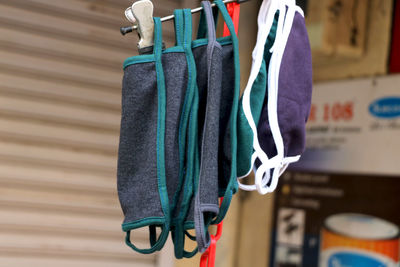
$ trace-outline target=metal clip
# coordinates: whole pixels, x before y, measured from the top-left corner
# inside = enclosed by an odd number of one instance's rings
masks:
[[[137,24],[137,31],[139,35],[140,39],[138,43],[138,49],[142,49],[148,47],[153,46],[154,40],[154,34],[153,7],[153,3],[149,0],[139,0],[132,4],[132,6],[125,11],[125,15],[128,20],[133,23]]]

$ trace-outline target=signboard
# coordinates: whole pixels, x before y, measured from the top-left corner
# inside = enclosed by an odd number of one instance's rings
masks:
[[[400,175],[400,169],[400,75],[393,75],[380,78],[327,83],[315,86],[313,93],[313,102],[307,126],[307,148],[299,163],[291,165],[294,170],[311,170],[329,172],[378,174],[393,175]]]
[[[274,228],[270,267],[400,267],[400,208],[400,76],[389,76],[380,78],[328,83],[314,86],[313,103],[307,128],[307,149],[300,161],[292,166],[291,170],[283,175],[276,193],[274,213]]]

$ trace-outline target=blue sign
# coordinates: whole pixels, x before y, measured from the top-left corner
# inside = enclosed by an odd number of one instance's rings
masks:
[[[379,99],[378,99],[369,105],[369,112],[374,116],[380,118],[389,118],[387,119],[394,118],[400,116],[400,97],[387,97]]]

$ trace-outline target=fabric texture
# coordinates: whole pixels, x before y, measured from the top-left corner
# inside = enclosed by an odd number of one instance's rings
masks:
[[[125,217],[124,222],[130,222],[142,219],[148,217],[159,217],[163,216],[158,192],[157,171],[156,159],[157,141],[157,116],[158,110],[155,62],[136,65],[131,65],[125,71],[122,94],[122,110],[121,131],[119,150],[118,173],[118,183],[120,198]],[[144,82],[141,75],[147,75],[152,78]],[[144,166],[141,168],[136,168],[136,166]],[[148,177],[148,179],[142,179],[142,177]],[[140,94],[140,98],[136,97]]]
[[[278,113],[279,126],[281,131],[284,145],[284,156],[287,157],[300,155],[304,152],[305,146],[305,124],[307,121],[311,105],[312,81],[312,73],[311,52],[303,16],[297,12],[293,22],[292,29],[288,39],[279,72]],[[265,150],[270,157],[276,155],[276,150],[268,120],[268,111],[264,110],[259,129],[261,147]]]

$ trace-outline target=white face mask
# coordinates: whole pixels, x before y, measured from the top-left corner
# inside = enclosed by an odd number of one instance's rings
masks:
[[[299,160],[300,155],[291,157],[285,157],[284,144],[278,121],[278,89],[279,73],[283,56],[296,12],[304,16],[302,10],[296,5],[294,0],[264,1],[259,13],[259,29],[270,29],[273,21],[275,12],[279,10],[279,16],[275,41],[271,49],[272,55],[268,70],[268,121],[277,153],[274,157],[269,158],[265,152],[261,147],[258,139],[257,128],[252,120],[249,110],[249,97],[253,80],[249,79],[250,89],[247,86],[243,98],[243,108],[254,135],[253,144],[254,152],[252,158],[252,165],[258,157],[260,165],[255,172],[255,185],[245,185],[238,183],[241,189],[251,191],[256,190],[261,194],[265,194],[275,190],[280,175],[285,171],[289,164]],[[263,33],[259,33],[256,46],[253,52],[253,67],[257,67],[259,55],[264,52],[261,44],[265,44],[265,38]],[[267,14],[267,18],[260,16]],[[260,28],[260,23],[264,27]]]

